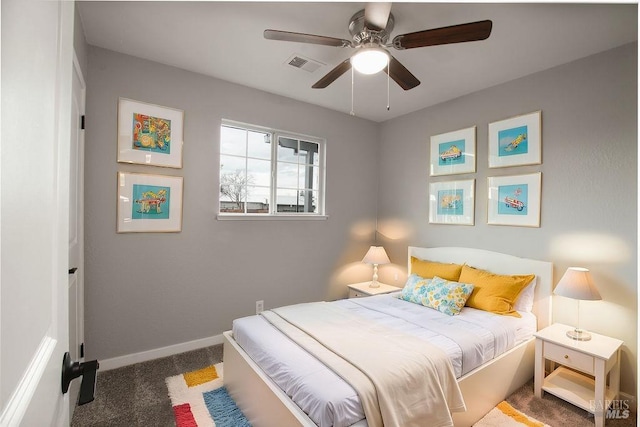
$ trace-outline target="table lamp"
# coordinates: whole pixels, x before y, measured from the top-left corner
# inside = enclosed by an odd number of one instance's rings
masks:
[[[569,267],[559,282],[554,290],[554,294],[578,300],[578,320],[575,329],[567,332],[567,336],[575,340],[583,341],[587,341],[591,339],[591,334],[579,328],[580,314],[580,300],[600,300],[602,299],[593,281],[589,270],[585,268],[575,267]]]
[[[383,247],[381,246],[371,246],[361,262],[374,265],[372,282],[369,286],[373,288],[379,287],[377,270],[379,264],[386,264],[391,263]]]

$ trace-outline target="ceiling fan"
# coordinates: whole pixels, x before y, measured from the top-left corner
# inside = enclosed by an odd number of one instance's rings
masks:
[[[355,48],[356,52],[333,69],[311,87],[316,89],[325,88],[352,67],[365,74],[373,74],[383,70],[404,90],[409,90],[419,85],[420,81],[405,67],[389,53],[388,48],[392,47],[399,50],[403,50],[429,46],[475,41],[487,39],[491,33],[492,21],[486,20],[414,32],[395,36],[390,43],[387,43],[394,26],[394,17],[391,13],[391,3],[374,2],[366,4],[365,9],[354,14],[350,19],[348,29],[354,41],[317,35],[268,29],[263,32],[266,39],[314,44],[346,48]]]

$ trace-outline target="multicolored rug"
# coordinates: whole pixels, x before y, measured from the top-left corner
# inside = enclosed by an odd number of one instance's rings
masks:
[[[550,426],[530,417],[514,408],[505,401],[502,401],[472,427],[521,427],[525,426],[530,427],[550,427]]]
[[[246,418],[229,395],[223,384],[223,363],[220,363],[198,370],[166,378],[166,382],[176,421],[176,427],[251,427]]]

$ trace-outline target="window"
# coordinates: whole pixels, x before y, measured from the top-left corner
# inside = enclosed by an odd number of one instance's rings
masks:
[[[324,141],[316,138],[226,121],[222,122],[221,128],[220,151],[220,182],[219,211],[221,215],[260,216],[324,216]]]

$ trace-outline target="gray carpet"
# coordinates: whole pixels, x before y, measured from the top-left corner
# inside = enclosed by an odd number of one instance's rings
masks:
[[[95,401],[75,408],[71,427],[131,427],[135,426],[156,427],[175,426],[174,417],[165,382],[165,378],[205,367],[222,361],[222,345],[215,346],[102,372],[98,371]]]
[[[553,427],[582,427],[595,425],[593,415],[548,393],[544,393],[543,399],[536,398],[533,393],[534,386],[532,380],[523,386],[506,399],[513,407],[530,416]],[[606,427],[637,427],[637,413],[630,411],[628,419],[607,419],[605,422]]]
[[[222,345],[215,346],[104,372],[98,371],[96,396],[93,402],[76,408],[72,422],[72,427],[114,427],[125,426],[158,427],[175,426],[172,410],[165,383],[165,378],[182,373],[199,369],[222,361]],[[542,400],[533,397],[533,382],[526,384],[507,399],[510,404],[521,411],[553,427],[582,427],[594,425],[593,417],[586,412],[547,393]],[[632,412],[632,418],[625,420],[606,420],[606,427],[629,427],[636,426],[636,414]]]

